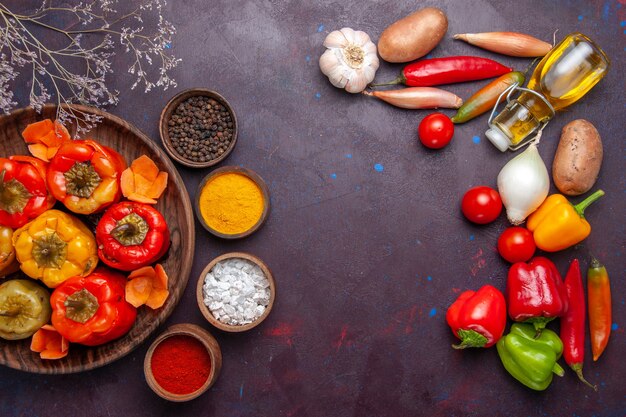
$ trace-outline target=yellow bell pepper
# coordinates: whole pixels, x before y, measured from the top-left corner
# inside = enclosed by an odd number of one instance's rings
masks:
[[[67,279],[74,276],[87,276],[95,269],[98,261],[97,246],[94,235],[80,220],[66,213],[56,210],[48,210],[14,232],[13,241],[17,258],[24,273],[32,278],[41,280],[48,287],[55,288]]]
[[[591,227],[584,217],[584,211],[591,204],[604,195],[603,190],[598,190],[577,205],[572,205],[562,194],[554,194],[548,197],[537,210],[530,215],[527,220],[527,227],[533,234],[534,240],[537,247],[548,252],[554,252],[562,250],[574,245],[584,240],[591,233]]]
[[[13,231],[11,228],[4,226],[0,226],[0,277],[4,277],[19,270],[19,265],[15,257],[15,252],[12,241]]]

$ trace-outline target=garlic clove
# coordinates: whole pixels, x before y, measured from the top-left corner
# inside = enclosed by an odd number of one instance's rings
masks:
[[[345,87],[346,91],[353,93],[359,93],[364,90],[371,80],[368,81],[366,74],[363,70],[356,70],[348,82]]]
[[[370,65],[365,65],[362,69],[364,77],[366,81],[366,85],[373,81],[375,77],[376,70],[378,66],[374,67]]]
[[[323,45],[328,48],[341,48],[346,47],[348,43],[343,33],[337,30],[335,30],[327,35]]]
[[[370,41],[370,42],[363,45],[362,47],[366,55],[366,57],[376,57],[377,62],[378,61],[377,52],[377,48],[375,44]]]
[[[342,28],[340,31],[344,36],[346,40],[348,45],[351,44],[355,44],[355,32],[353,29],[349,28]]]
[[[335,65],[327,75],[332,84],[336,87],[340,88],[344,88],[353,75],[353,70],[342,65]]]
[[[366,54],[363,65],[365,67],[371,67],[374,71],[374,72],[379,68],[379,64],[380,62],[377,56],[378,55]]]
[[[355,31],[354,34],[354,44],[355,44],[362,47],[366,45],[371,42],[369,35],[362,31]]]
[[[338,63],[336,53],[335,54],[336,49],[327,49],[321,56],[319,60],[320,71],[321,70],[323,74],[329,76],[332,70],[336,67]]]

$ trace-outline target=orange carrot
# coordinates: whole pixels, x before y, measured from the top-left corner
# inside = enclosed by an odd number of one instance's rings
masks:
[[[134,271],[129,275],[125,290],[125,297],[127,302],[136,307],[139,307],[144,304],[153,309],[162,307],[169,295],[168,286],[168,277],[161,265],[157,264],[154,268],[150,266],[140,268]]]
[[[606,269],[597,259],[593,258],[587,273],[588,305],[588,309],[592,352],[594,362],[598,359],[605,349],[608,343],[612,325],[611,296],[609,276]]]
[[[30,349],[32,351],[40,353],[41,359],[60,359],[68,355],[69,349],[69,342],[62,336],[58,332],[52,325],[46,324],[39,329],[32,337]]]
[[[162,194],[167,186],[168,176],[167,172],[161,172],[153,161],[145,155],[143,155],[133,161],[130,167],[123,171],[121,178],[121,187],[123,195],[130,200],[148,204],[156,204],[157,200]]]

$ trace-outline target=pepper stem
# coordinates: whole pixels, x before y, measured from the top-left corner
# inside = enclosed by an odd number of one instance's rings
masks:
[[[575,363],[571,365],[570,364],[571,369],[575,372],[580,380],[581,381],[588,386],[593,389],[597,392],[598,390],[597,386],[590,383],[585,379],[582,372],[583,364],[581,363]]]
[[[65,314],[67,318],[83,324],[92,318],[96,313],[99,307],[98,299],[90,292],[87,289],[83,288],[82,289],[67,297],[64,303],[66,310]]]
[[[534,327],[536,332],[534,336],[534,339],[538,339],[541,335],[542,331],[546,326],[548,323],[554,319],[554,317],[535,317],[529,319],[524,322],[529,323],[531,323]]]
[[[406,81],[406,77],[402,74],[395,79],[389,82],[385,83],[370,84],[369,86],[372,87],[386,86],[391,85],[404,84]]]
[[[584,218],[584,212],[586,208],[597,200],[604,195],[605,195],[604,191],[600,189],[596,191],[581,202],[576,205],[574,205],[574,208],[579,215],[580,217]]]
[[[453,344],[451,348],[458,349],[456,350],[475,347],[483,347],[487,344],[488,340],[486,337],[475,331],[471,330],[459,329],[457,332],[458,337],[462,340],[460,344]]]
[[[591,258],[591,263],[589,267],[591,269],[598,269],[602,267],[602,265],[595,256],[592,255]]]
[[[552,369],[552,371],[553,373],[560,377],[563,377],[565,373],[564,369],[556,362],[555,363]]]

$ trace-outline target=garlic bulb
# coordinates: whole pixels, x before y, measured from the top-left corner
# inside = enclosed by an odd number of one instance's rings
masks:
[[[360,93],[374,78],[379,65],[376,46],[365,32],[354,30],[350,28],[343,28],[340,30],[329,33],[323,44],[327,49],[320,58],[319,63],[321,70],[335,87],[342,88],[351,93]]]
[[[506,210],[509,221],[514,225],[522,224],[527,216],[537,209],[547,197],[549,190],[549,175],[546,167],[537,149],[537,140],[529,145],[526,150],[508,162],[501,170],[497,178],[498,190]]]

